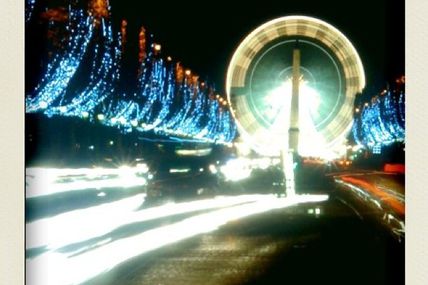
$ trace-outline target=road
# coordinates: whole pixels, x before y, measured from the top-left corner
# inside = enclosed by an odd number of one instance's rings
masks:
[[[274,210],[261,214],[230,222],[216,231],[200,235],[133,259],[107,273],[92,280],[86,284],[166,284],[192,284],[404,284],[404,243],[397,240],[362,214],[358,215],[340,198],[333,195],[328,201],[301,205],[285,209]]]
[[[150,284],[384,284],[404,284],[404,234],[398,238],[385,224],[379,222],[379,213],[367,209],[367,202],[356,198],[343,189],[325,181],[313,173],[303,173],[301,183],[307,191],[298,191],[299,196],[278,198],[275,194],[263,192],[235,193],[228,195],[204,196],[146,204],[147,198],[142,190],[129,182],[131,177],[123,177],[127,182],[126,187],[103,187],[108,181],[113,182],[121,176],[88,175],[88,170],[81,170],[71,175],[62,174],[44,184],[50,188],[40,193],[36,191],[27,197],[26,252],[26,272],[27,284],[35,285],[64,284]],[[241,189],[251,182],[237,187]]]

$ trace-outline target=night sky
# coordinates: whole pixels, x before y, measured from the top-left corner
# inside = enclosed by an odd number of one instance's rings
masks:
[[[218,91],[224,92],[224,84],[228,63],[239,43],[250,32],[265,22],[278,17],[290,15],[304,15],[319,18],[331,24],[341,30],[355,46],[363,62],[367,83],[365,93],[374,95],[385,87],[387,81],[391,82],[400,75],[404,74],[404,0],[362,0],[358,1],[316,0],[281,1],[277,0],[249,1],[236,0],[232,1],[129,1],[111,0],[113,18],[119,23],[120,19],[128,19],[128,44],[136,46],[139,26],[144,25],[148,31],[154,34],[155,41],[161,43],[164,56],[170,55],[197,73],[204,79],[214,83]],[[227,4],[233,2],[233,6]]]

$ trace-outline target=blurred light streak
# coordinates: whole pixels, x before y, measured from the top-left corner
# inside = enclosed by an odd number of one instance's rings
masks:
[[[107,271],[124,262],[134,257],[161,247],[199,234],[213,231],[230,221],[275,209],[280,209],[307,202],[319,202],[328,200],[328,195],[309,195],[293,196],[293,198],[276,198],[272,195],[265,195],[254,202],[195,216],[173,224],[146,231],[140,234],[118,240],[77,255],[70,256],[57,252],[48,252],[27,261],[27,280],[31,280],[32,284],[38,285],[79,284]],[[65,272],[73,272],[73,274],[65,274]]]
[[[191,169],[189,168],[184,168],[180,169],[172,168],[174,169],[171,169],[170,168],[169,173],[187,173],[191,171]]]
[[[26,249],[41,247],[45,247],[50,250],[57,249],[70,244],[83,241],[106,234],[119,227],[129,224],[146,221],[186,213],[203,210],[207,210],[220,207],[227,207],[239,204],[254,202],[264,197],[263,195],[220,196],[210,199],[181,203],[171,203],[164,205],[143,210],[138,210],[138,207],[142,205],[144,201],[145,193],[131,197],[87,209],[72,211],[55,216],[51,218],[45,218],[27,224],[26,227],[28,238],[26,244]]]
[[[196,150],[188,149],[180,149],[175,151],[177,155],[182,156],[206,156],[210,154],[212,150],[212,148],[206,148],[202,149],[194,149]]]
[[[146,174],[148,170],[147,166],[139,164],[139,166],[126,168],[86,168],[72,169],[66,168],[62,169],[56,168],[26,168],[26,198],[31,198],[69,191],[76,191],[88,189],[95,189],[121,187],[126,188],[148,184],[145,177],[141,177],[141,174]]]
[[[93,207],[71,211],[57,215],[53,217],[45,218],[31,222],[26,224],[26,249],[41,247],[45,247],[48,249],[56,249],[74,243],[87,240],[94,237],[100,236],[111,231],[125,222],[131,212],[135,210],[144,202],[145,194],[139,194],[131,197]]]
[[[404,200],[401,196],[396,193],[392,191],[385,191],[381,189],[375,185],[373,185],[366,181],[362,179],[351,177],[344,176],[344,177],[339,178],[346,183],[348,183],[360,188],[364,191],[367,191],[371,196],[376,198],[375,201],[380,200],[381,203],[387,205],[393,209],[398,215],[405,216],[405,207]]]

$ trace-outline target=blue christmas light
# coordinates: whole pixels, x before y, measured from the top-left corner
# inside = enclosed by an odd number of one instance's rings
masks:
[[[403,92],[397,94],[394,92],[388,91],[382,96],[378,96],[374,98],[372,104],[364,107],[359,117],[355,119],[352,131],[354,139],[357,143],[365,146],[371,148],[382,145],[388,145],[394,142],[404,141],[405,137],[405,96]]]
[[[152,41],[146,51],[147,56],[142,60],[136,86],[127,90],[121,90],[119,82],[121,77],[120,70],[122,59],[121,33],[113,34],[111,20],[105,17],[98,21],[83,11],[70,6],[68,24],[66,28],[69,33],[66,48],[53,51],[55,56],[51,59],[41,80],[33,92],[29,93],[26,98],[26,113],[42,113],[48,116],[64,116],[77,117],[120,129],[125,133],[134,131],[143,132],[151,131],[160,134],[210,142],[226,143],[232,141],[236,135],[236,127],[229,111],[221,106],[217,100],[211,99],[207,88],[201,88],[187,76],[182,82],[176,82],[176,71],[172,62],[165,62],[159,55],[159,51],[153,52],[155,45]]]
[[[35,5],[36,0],[26,0],[25,11],[25,20],[26,22],[30,21],[31,17],[32,17]]]

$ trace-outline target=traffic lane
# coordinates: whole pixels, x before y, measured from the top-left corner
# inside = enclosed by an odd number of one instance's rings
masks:
[[[137,234],[146,230],[159,227],[199,215],[224,208],[237,206],[255,202],[265,199],[269,199],[269,195],[220,196],[209,199],[201,199],[179,203],[170,202],[159,206],[144,208],[140,206],[143,194],[82,210],[76,210],[49,218],[42,219],[26,224],[28,239],[26,240],[27,258],[32,258],[49,250],[69,251],[69,249],[82,252],[81,248],[89,249],[103,240],[108,239],[112,242],[118,239]]]
[[[365,191],[370,195],[374,197],[382,203],[388,206],[395,212],[400,216],[404,216],[405,210],[404,197],[388,189],[384,189],[372,183],[366,179],[357,177],[345,176],[340,178],[342,181],[348,184],[351,184]]]
[[[366,222],[364,213],[358,214],[340,199],[333,198],[326,202],[301,205],[285,209],[276,210],[228,223],[217,231],[197,236],[135,258],[117,267],[111,271],[95,278],[85,284],[219,284],[311,284],[315,283],[322,284],[404,284],[404,243],[400,243],[374,224]]]
[[[328,199],[328,195],[305,195],[286,198],[277,198],[273,195],[241,195],[243,196],[220,197],[203,201],[198,201],[173,205],[180,212],[202,207],[215,205],[239,204],[203,214],[196,215],[178,222],[165,225],[161,224],[157,227],[150,230],[139,232],[124,236],[119,239],[112,241],[111,236],[87,247],[81,244],[69,251],[63,252],[57,249],[76,240],[87,240],[90,236],[94,236],[113,228],[110,224],[101,223],[93,224],[94,218],[91,223],[85,224],[85,228],[89,229],[89,233],[80,229],[71,228],[70,236],[63,231],[59,233],[55,231],[53,236],[42,236],[37,238],[33,244],[46,244],[50,247],[46,252],[27,260],[27,278],[34,284],[80,284],[135,257],[185,239],[207,232],[212,232],[228,222],[259,213],[281,208],[289,207],[297,204],[324,201]],[[132,221],[140,221],[154,218],[154,216],[164,215],[171,216],[171,209],[166,205],[160,207],[161,213],[157,210],[153,213],[150,209],[142,210],[128,216],[131,220],[127,219],[122,221],[128,224]],[[68,230],[68,226],[57,223],[63,230]],[[255,200],[252,202],[242,204],[242,200]],[[119,220],[127,216],[126,212]],[[64,272],[73,272],[73,274],[64,274]],[[189,204],[196,204],[191,209]],[[91,224],[94,229],[88,228]]]
[[[373,172],[371,173],[357,173],[353,174],[349,173],[334,176],[334,178],[339,194],[361,212],[366,212],[367,215],[371,215],[380,224],[384,226],[399,239],[405,238],[405,208],[404,175],[398,174],[390,174],[379,172]]]
[[[137,186],[128,188],[117,187],[91,188],[78,191],[69,191],[38,197],[26,198],[25,203],[25,216],[27,223],[40,219],[52,217],[72,211],[86,209],[128,198],[146,192],[145,186]],[[141,199],[141,204],[145,203],[144,196]]]

